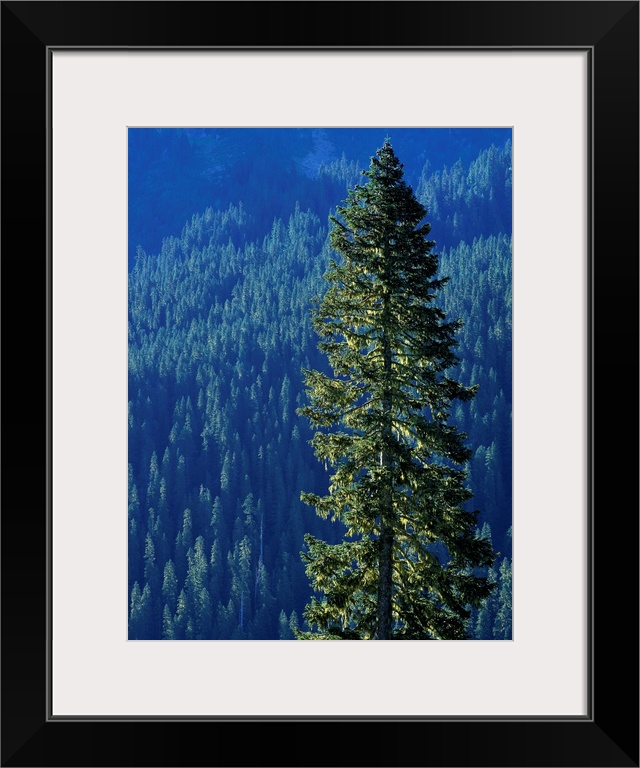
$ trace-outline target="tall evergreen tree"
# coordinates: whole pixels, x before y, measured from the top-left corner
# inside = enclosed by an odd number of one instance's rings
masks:
[[[303,615],[313,632],[297,632],[303,639],[467,639],[468,608],[481,606],[493,587],[481,570],[496,559],[490,543],[476,535],[478,511],[466,509],[473,494],[466,485],[466,465],[472,453],[465,445],[466,436],[448,421],[452,401],[471,401],[477,388],[464,386],[446,374],[458,361],[454,350],[460,321],[448,321],[434,300],[448,278],[437,278],[438,258],[428,237],[431,225],[424,221],[427,212],[404,180],[403,168],[388,139],[371,160],[364,185],[356,185],[331,219],[330,244],[342,260],[331,260],[325,277],[329,287],[312,311],[313,323],[334,374],[304,369],[309,404],[299,409],[315,430],[312,442],[316,456],[333,470],[327,496],[304,492],[301,497],[322,516],[345,524],[344,541],[331,545],[308,534],[303,559],[315,592]]]

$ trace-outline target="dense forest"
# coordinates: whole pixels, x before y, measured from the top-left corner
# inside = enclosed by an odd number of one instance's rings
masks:
[[[128,602],[130,639],[294,639],[311,592],[301,556],[305,533],[336,543],[344,535],[339,525],[321,519],[300,498],[301,492],[327,493],[328,473],[312,452],[310,426],[297,412],[305,403],[303,369],[328,370],[327,360],[319,350],[310,315],[310,299],[326,291],[324,276],[333,254],[328,242],[328,221],[388,133],[391,137],[410,184],[427,211],[442,276],[450,278],[439,300],[447,316],[463,320],[454,378],[479,389],[473,401],[459,403],[452,415],[457,426],[468,435],[471,506],[480,511],[478,536],[489,539],[499,556],[487,575],[497,586],[483,608],[470,611],[469,633],[481,640],[511,639],[512,516],[511,411],[512,394],[511,321],[512,208],[510,130],[494,129],[129,129],[129,290],[128,373],[129,409]]]

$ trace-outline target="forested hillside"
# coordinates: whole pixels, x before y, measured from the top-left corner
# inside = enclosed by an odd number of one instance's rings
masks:
[[[328,474],[312,453],[310,426],[295,411],[305,403],[302,369],[328,370],[310,320],[310,299],[325,292],[324,275],[332,255],[327,241],[329,216],[343,200],[388,132],[418,198],[426,206],[440,260],[439,274],[450,277],[440,300],[448,317],[462,319],[456,375],[464,385],[479,385],[477,397],[456,407],[454,421],[466,432],[473,455],[469,465],[473,509],[480,509],[479,535],[490,537],[500,555],[489,576],[499,584],[485,607],[471,614],[469,629],[477,639],[511,639],[511,374],[511,131],[475,129],[431,130],[129,129],[129,550],[129,639],[293,639],[311,591],[300,555],[306,533],[337,542],[343,533],[335,523],[321,520],[300,499],[301,491],[327,493]]]

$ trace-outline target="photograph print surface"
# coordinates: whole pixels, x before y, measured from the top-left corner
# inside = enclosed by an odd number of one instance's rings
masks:
[[[330,639],[512,640],[512,136],[509,128],[144,128],[128,128],[128,623],[130,640],[317,640]]]

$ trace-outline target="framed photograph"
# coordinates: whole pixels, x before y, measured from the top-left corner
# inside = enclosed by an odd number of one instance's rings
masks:
[[[201,3],[2,2],[4,224],[20,238],[5,242],[5,269],[38,255],[45,350],[35,375],[5,375],[10,401],[20,403],[23,425],[9,430],[10,499],[3,512],[3,765],[233,765],[638,766],[637,377],[628,396],[628,356],[638,370],[638,2]],[[445,287],[403,255],[409,246],[425,260],[436,250],[454,289],[439,307],[474,330],[459,333],[462,363],[437,392],[414,366],[410,380],[431,406],[429,420],[410,407],[401,418],[414,432],[395,456],[383,425],[405,395],[354,367],[371,386],[325,377],[327,358],[343,375],[336,344],[310,345],[311,298],[334,268],[349,289],[323,304],[318,331],[336,309],[335,326],[373,355],[404,315],[417,337],[416,314],[386,298],[385,287],[400,279],[404,296]],[[390,518],[369,512],[380,496],[372,477],[393,477],[394,508],[419,510],[421,494],[444,499],[435,542],[424,548],[437,610],[390,597],[385,614],[381,586],[369,615],[367,525],[382,543]],[[432,231],[410,238],[373,282],[378,256],[366,263],[362,216],[394,200],[392,246],[405,241],[404,212],[416,227],[426,214]],[[375,466],[359,465],[344,483],[345,439],[311,441],[313,426],[327,427],[327,386],[356,445],[347,461],[369,451],[371,413],[381,414]],[[417,529],[406,527],[392,541],[406,559],[391,569],[389,595],[418,579]],[[445,456],[424,481],[418,448],[435,434],[445,393],[462,400],[427,451]],[[347,328],[339,312],[362,305],[353,290],[378,291],[379,331],[370,308]],[[262,729],[247,740],[246,728],[295,724],[294,745],[277,745]],[[400,352],[380,353],[396,376],[413,354],[405,342]],[[20,341],[14,360],[39,359],[23,333],[4,335]],[[350,514],[323,527],[322,512],[333,509],[332,493]],[[313,642],[309,639],[404,639],[406,643]],[[330,526],[338,522],[357,532],[351,549]],[[34,467],[44,474],[43,494],[34,497],[29,481]],[[461,511],[468,500],[462,479],[471,486],[480,517]],[[370,397],[377,404],[360,423],[351,416]],[[46,382],[46,397],[25,397],[34,381]],[[385,199],[387,173],[403,196]],[[342,267],[331,262],[328,243],[346,259]],[[439,335],[444,362],[452,345]],[[472,446],[456,442],[457,426]]]

